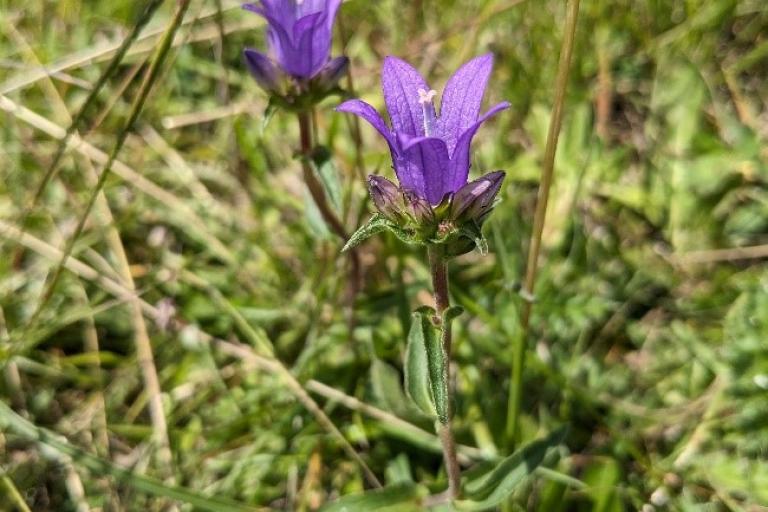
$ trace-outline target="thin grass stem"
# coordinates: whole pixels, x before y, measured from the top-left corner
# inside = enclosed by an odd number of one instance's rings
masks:
[[[554,175],[554,165],[559,136],[561,130],[563,113],[574,44],[580,0],[569,0],[567,7],[564,37],[562,43],[555,87],[555,100],[550,122],[544,156],[542,177],[539,188],[526,268],[524,286],[521,294],[524,298],[519,335],[515,337],[513,348],[508,410],[506,429],[506,442],[510,450],[514,447],[519,428],[522,394],[522,379],[524,368],[525,349],[529,332],[530,317],[533,304],[533,296],[549,197]]]

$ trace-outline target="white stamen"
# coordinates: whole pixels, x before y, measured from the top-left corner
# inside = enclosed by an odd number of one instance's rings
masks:
[[[418,89],[419,99],[419,104],[431,104],[437,93],[435,90],[431,90],[427,91],[423,89]]]
[[[426,135],[428,137],[432,135],[436,118],[433,102],[433,100],[438,93],[434,90],[427,91],[423,89],[418,89],[419,98],[419,102],[422,106],[425,137]]]

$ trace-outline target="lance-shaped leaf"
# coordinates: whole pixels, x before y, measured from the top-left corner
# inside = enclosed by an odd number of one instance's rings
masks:
[[[331,150],[324,146],[317,146],[312,153],[310,162],[316,174],[320,179],[326,195],[330,200],[331,205],[337,213],[342,209],[342,193],[338,170],[333,162]]]
[[[385,408],[399,417],[418,421],[425,419],[420,410],[411,403],[407,398],[404,392],[400,374],[397,369],[375,356],[370,367],[371,386],[373,393],[379,403]]]
[[[438,331],[432,323],[431,319],[435,314],[433,309],[425,307],[414,312],[406,352],[405,377],[407,393],[423,412],[444,424],[448,422],[449,401],[447,376],[448,362]]]
[[[426,346],[429,366],[430,380],[435,406],[437,412],[438,420],[444,425],[448,423],[449,419],[448,369],[448,360],[441,338],[437,334],[436,330],[432,325],[429,319],[425,318],[421,321],[428,325],[424,329],[431,328],[432,335],[426,339]]]
[[[477,511],[492,509],[505,500],[529,477],[541,466],[563,441],[568,429],[564,427],[554,431],[545,438],[529,443],[499,463],[493,470],[464,484],[464,494],[468,499],[453,503],[458,510]]]
[[[381,214],[374,214],[368,223],[359,228],[351,237],[343,247],[342,252],[345,252],[359,245],[372,236],[386,230],[391,229],[392,223]]]
[[[437,411],[433,396],[427,345],[432,343],[428,342],[427,338],[436,338],[433,328],[424,314],[415,311],[409,333],[405,357],[405,386],[407,394],[420,409],[431,418],[437,417]]]

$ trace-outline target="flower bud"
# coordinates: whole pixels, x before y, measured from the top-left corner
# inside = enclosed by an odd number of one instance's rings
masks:
[[[480,178],[465,185],[457,191],[453,198],[450,215],[451,219],[459,223],[470,221],[475,221],[478,225],[482,223],[493,208],[494,202],[503,182],[505,175],[504,171],[496,171],[488,174]]]
[[[372,175],[368,176],[369,193],[376,207],[381,214],[393,221],[400,221],[403,217],[403,196],[397,186],[387,179],[376,175]]]
[[[344,56],[331,59],[312,81],[320,90],[326,91],[330,91],[336,88],[339,82],[347,73],[349,66],[349,59]]]
[[[410,210],[410,214],[417,225],[424,227],[434,224],[435,220],[434,211],[427,200],[411,192],[406,192],[405,197]]]
[[[269,93],[274,94],[280,93],[281,84],[284,80],[283,74],[273,62],[273,61],[264,55],[252,49],[246,49],[244,52],[244,57],[248,68],[252,75],[260,86]]]

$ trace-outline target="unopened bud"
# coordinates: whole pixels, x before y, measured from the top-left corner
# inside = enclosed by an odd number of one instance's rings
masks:
[[[320,89],[329,91],[337,87],[338,83],[346,74],[349,67],[349,59],[344,56],[331,59],[312,81],[317,83],[317,84]]]
[[[378,211],[383,215],[393,221],[398,221],[402,219],[403,214],[402,210],[403,206],[403,196],[397,186],[387,179],[380,176],[370,175],[368,179],[369,191],[371,197]]]
[[[282,73],[270,58],[252,49],[246,49],[244,52],[245,61],[250,72],[258,84],[267,92],[272,94],[279,93],[281,88],[281,83],[284,78]]]
[[[477,224],[481,224],[493,207],[495,199],[502,185],[505,175],[504,171],[496,171],[488,174],[480,178],[465,185],[457,191],[453,198],[450,217],[454,220],[459,223],[471,220],[475,221]]]
[[[410,213],[413,218],[415,223],[421,226],[434,225],[435,219],[434,211],[427,200],[413,193],[406,193],[406,200],[410,209]]]

